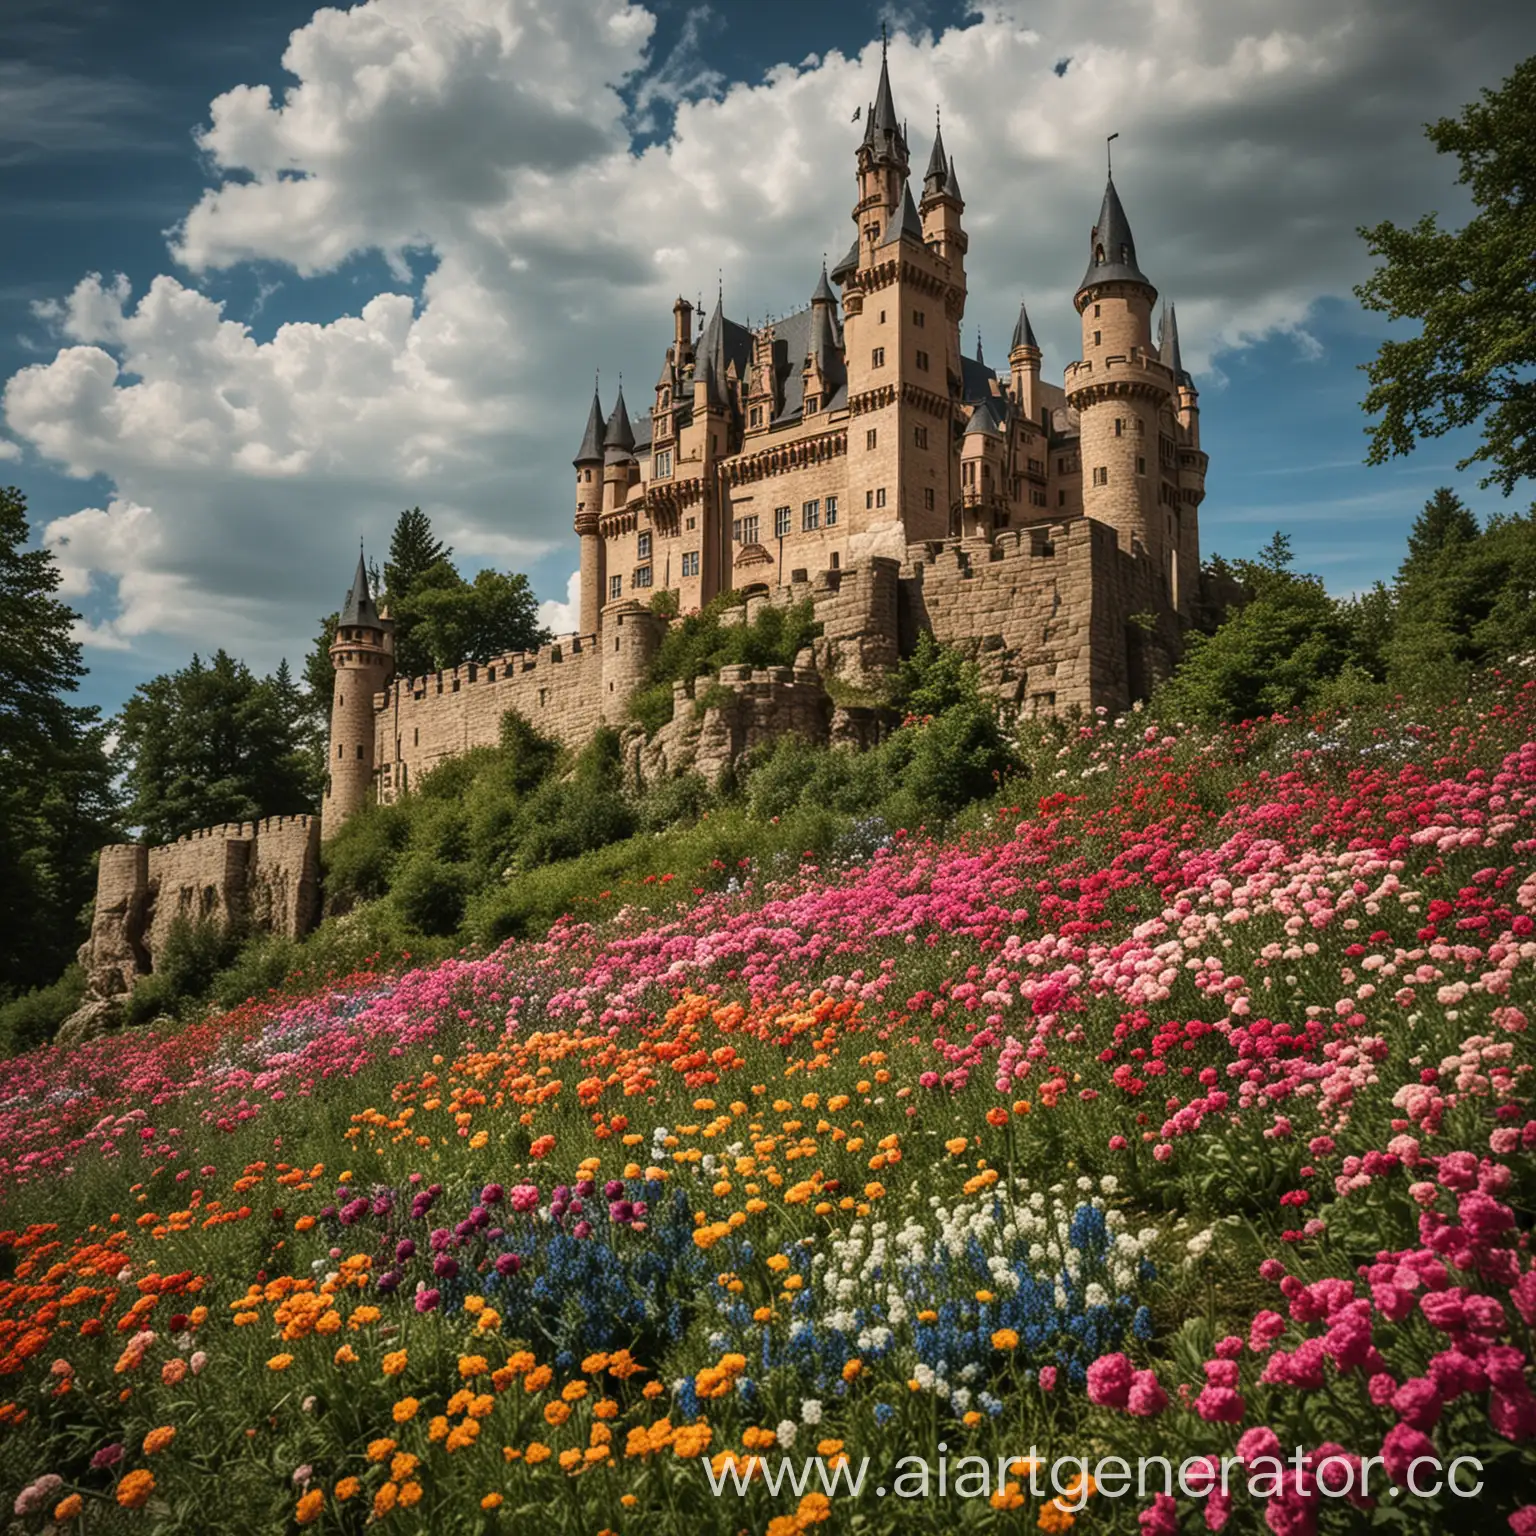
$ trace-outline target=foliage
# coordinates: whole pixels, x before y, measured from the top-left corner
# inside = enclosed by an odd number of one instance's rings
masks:
[[[538,603],[526,576],[482,569],[471,582],[464,582],[445,560],[424,573],[417,585],[397,602],[391,601],[391,612],[411,625],[411,641],[430,662],[423,670],[442,670],[463,662],[484,663],[501,654],[535,650],[551,637],[537,619]]]
[[[178,914],[169,927],[153,972],[139,981],[124,1003],[124,1022],[134,1026],[164,1015],[176,1017],[205,1000],[218,973],[234,961],[245,934],[212,921],[196,921]]]
[[[0,1000],[59,975],[84,936],[80,915],[94,890],[94,850],[115,835],[116,805],[99,712],[68,703],[85,671],[72,626],[78,615],[55,596],[62,578],[51,550],[26,548],[29,532],[25,497],[14,487],[0,490]]]
[[[1536,59],[1535,55],[1519,64],[1497,90],[1483,90],[1481,101],[1467,106],[1459,118],[1442,118],[1425,129],[1437,152],[1459,158],[1458,183],[1469,188],[1477,213],[1457,232],[1443,230],[1432,213],[1406,229],[1387,222],[1359,231],[1382,264],[1355,293],[1366,309],[1422,324],[1418,336],[1384,341],[1366,370],[1371,383],[1363,407],[1382,419],[1370,427],[1369,464],[1410,452],[1419,441],[1459,428],[1480,425],[1480,445],[1458,467],[1482,464],[1490,469],[1483,485],[1498,485],[1507,496],[1519,480],[1536,476],[1536,291],[1530,280],[1531,253],[1536,250],[1536,201],[1531,198],[1530,146],[1536,139]]]
[[[394,639],[397,671],[404,676],[419,676],[432,669],[432,655],[424,639],[418,639],[415,633],[417,616],[406,601],[428,578],[428,573],[441,565],[452,571],[452,548],[434,536],[429,518],[418,506],[400,512],[393,530],[383,575],[391,616],[395,624]]]
[[[0,1003],[0,1057],[14,1055],[44,1045],[52,1039],[59,1025],[81,1005],[86,989],[86,976],[79,964],[71,961],[58,979],[45,986],[35,988],[6,1003]]]
[[[187,667],[140,684],[117,717],[118,742],[113,757],[128,797],[123,816],[151,844],[165,843],[195,829],[215,824],[314,811],[319,793],[298,692],[282,667],[276,677],[259,680],[246,665],[219,649],[208,664],[195,654]]]

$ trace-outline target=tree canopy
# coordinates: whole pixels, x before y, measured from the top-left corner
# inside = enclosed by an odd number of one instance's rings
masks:
[[[1384,341],[1366,370],[1371,384],[1363,407],[1382,418],[1369,427],[1368,464],[1409,453],[1421,439],[1476,425],[1482,430],[1478,448],[1457,467],[1488,466],[1483,486],[1496,485],[1508,496],[1518,481],[1536,474],[1536,289],[1531,278],[1536,245],[1536,199],[1533,195],[1532,145],[1536,143],[1536,56],[1522,62],[1497,90],[1487,90],[1459,116],[1427,125],[1426,134],[1437,150],[1460,160],[1458,183],[1469,187],[1477,212],[1458,232],[1444,230],[1431,212],[1406,229],[1387,221],[1359,231],[1382,264],[1355,293],[1365,307],[1394,319],[1421,322],[1418,336]]]
[[[25,496],[15,487],[0,489],[0,997],[49,981],[64,968],[84,934],[81,916],[94,891],[94,851],[114,836],[114,796],[105,747],[105,731],[96,709],[68,702],[86,671],[72,627],[78,615],[55,595],[62,579],[51,550],[27,547],[29,529]]]

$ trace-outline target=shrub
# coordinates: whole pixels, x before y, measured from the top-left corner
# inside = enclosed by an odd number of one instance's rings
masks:
[[[86,975],[78,963],[71,963],[58,980],[47,986],[34,989],[0,1006],[0,1056],[15,1055],[48,1043],[61,1023],[81,1005],[86,989]]]
[[[244,935],[236,929],[214,921],[195,921],[180,915],[172,921],[153,972],[140,980],[127,998],[124,1011],[127,1024],[143,1023],[163,1013],[178,1016],[190,1005],[206,999],[219,972],[228,967],[239,952]]]
[[[463,918],[469,884],[468,873],[463,866],[440,859],[425,851],[411,853],[402,863],[395,879],[393,898],[403,919],[413,929],[428,936],[443,936],[456,932]]]
[[[393,870],[411,837],[411,817],[408,800],[389,805],[368,805],[354,814],[341,829],[322,846],[327,912],[341,912],[358,902],[376,900],[388,893]]]
[[[696,773],[687,773],[663,780],[646,791],[638,806],[638,827],[640,831],[657,833],[678,823],[697,821],[715,802],[715,796],[702,776]]]

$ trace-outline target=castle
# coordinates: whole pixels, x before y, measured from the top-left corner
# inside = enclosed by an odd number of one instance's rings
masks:
[[[1082,355],[1049,383],[1029,316],[1021,306],[1003,375],[962,349],[968,242],[960,182],[937,125],[918,200],[883,49],[879,83],[856,150],[855,239],[797,313],[752,329],[725,316],[722,296],[695,338],[695,309],[681,296],[649,411],[632,420],[621,389],[609,414],[595,392],[573,464],[580,571],[580,631],[538,650],[415,678],[395,676],[391,622],[370,591],[362,555],[338,618],[328,772],[320,824],[215,828],[141,859],[103,855],[97,914],[104,952],[122,972],[167,911],[246,911],[247,872],[262,871],[258,887],[297,893],[276,903],[277,926],[300,933],[312,918],[318,842],[373,798],[391,802],[440,761],[497,738],[502,715],[514,708],[544,732],[577,746],[603,724],[621,726],[667,624],[652,599],[669,592],[685,614],[729,590],[743,595],[742,620],[764,604],[812,600],[823,638],[793,669],[726,669],[707,709],[681,711],[644,758],[651,768],[712,767],[783,728],[858,743],[879,733],[859,711],[832,705],[822,679],[876,685],[925,631],[976,656],[989,686],[1030,713],[1129,705],[1175,663],[1200,591],[1198,519],[1208,459],[1200,446],[1197,392],[1181,362],[1174,306],[1165,305],[1154,344],[1155,287],[1143,271],[1112,175],[1090,235],[1088,264],[1072,298],[1082,326]],[[268,841],[298,862],[262,857]]]

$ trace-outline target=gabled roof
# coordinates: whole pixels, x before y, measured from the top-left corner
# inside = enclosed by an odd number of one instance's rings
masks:
[[[595,387],[591,406],[585,430],[573,464],[577,465],[601,462],[603,456],[604,422],[598,393]]]
[[[1039,348],[1025,306],[1021,301],[1021,306],[1010,344],[1010,352],[1023,347],[1035,348],[1038,352]]]
[[[1139,269],[1129,223],[1112,180],[1107,183],[1099,217],[1091,233],[1090,262],[1078,292],[1094,283],[1116,280],[1133,281],[1152,287],[1151,283]]]
[[[344,600],[338,619],[339,626],[354,626],[379,627],[380,619],[370,593],[364,554],[360,545],[359,558],[352,585]]]
[[[961,356],[963,397],[968,403],[992,398],[989,381],[995,381],[997,376],[994,370],[979,359]]]
[[[750,364],[752,352],[752,334],[747,328],[724,316],[722,299],[718,299],[697,345],[695,379],[704,378],[709,386],[708,398],[719,404],[725,404],[725,383],[728,370],[734,361],[738,377],[745,377]]]
[[[982,435],[995,437],[1004,434],[1009,416],[1009,402],[1007,397],[989,395],[977,401],[964,432],[963,436]]]
[[[880,243],[881,247],[898,242],[903,238],[913,238],[921,245],[924,239],[921,219],[912,198],[909,184],[904,183],[901,205],[892,212]]]

